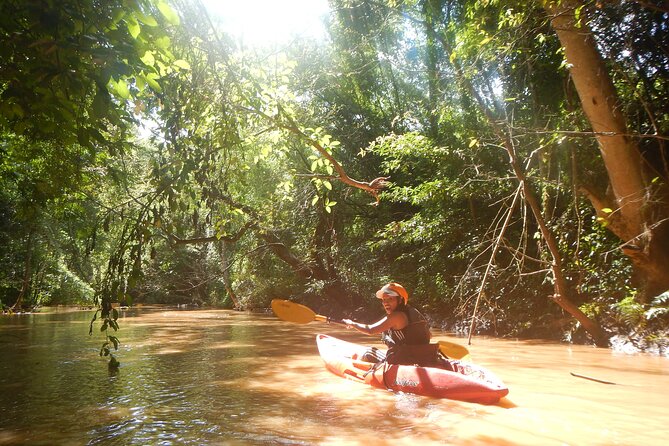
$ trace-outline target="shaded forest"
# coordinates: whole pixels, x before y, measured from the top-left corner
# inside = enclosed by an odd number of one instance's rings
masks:
[[[112,304],[167,303],[247,309],[268,308],[271,298],[290,298],[336,316],[363,316],[378,309],[373,292],[388,279],[401,282],[436,326],[463,333],[546,338],[609,345],[612,339],[624,339],[642,349],[665,349],[669,324],[669,81],[669,11],[663,1],[563,1],[331,0],[324,40],[299,39],[283,47],[245,47],[227,34],[198,0],[45,1],[5,0],[0,6],[0,241],[0,301],[5,312],[45,305],[97,305],[103,330],[118,328]],[[119,342],[111,333],[108,348]]]

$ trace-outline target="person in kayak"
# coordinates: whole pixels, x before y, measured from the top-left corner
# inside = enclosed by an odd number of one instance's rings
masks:
[[[342,320],[349,327],[368,335],[382,334],[382,340],[389,349],[384,353],[372,347],[359,359],[371,362],[377,362],[384,361],[390,364],[416,364],[425,366],[438,364],[438,344],[430,344],[431,334],[428,322],[418,310],[408,304],[408,294],[406,290],[400,283],[390,282],[376,292],[376,296],[381,302],[387,315],[373,324],[364,324],[347,319]]]

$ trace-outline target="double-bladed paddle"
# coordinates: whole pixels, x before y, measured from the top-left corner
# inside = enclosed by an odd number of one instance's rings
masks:
[[[335,319],[325,316],[317,314],[312,310],[309,307],[286,300],[280,299],[273,299],[271,303],[271,308],[277,317],[285,321],[301,324],[306,324],[315,321],[346,325],[342,320]],[[439,346],[441,353],[450,358],[461,360],[469,360],[470,356],[467,348],[459,344],[447,341],[438,341]]]
[[[271,308],[277,317],[283,320],[300,324],[306,324],[313,321],[316,321],[346,325],[342,320],[338,320],[325,316],[317,314],[307,306],[281,299],[273,299],[271,303]]]

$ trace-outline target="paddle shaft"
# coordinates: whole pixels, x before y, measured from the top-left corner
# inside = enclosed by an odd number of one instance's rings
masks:
[[[341,325],[345,326],[346,325],[342,320],[336,319],[331,318],[327,316],[316,314],[314,316],[314,320],[321,322],[329,323],[334,324]]]
[[[447,341],[438,341],[440,352],[450,358],[468,361],[470,358],[468,349],[462,345]],[[324,315],[314,314],[314,320],[322,322],[330,323],[345,326],[347,325],[342,320],[334,319]]]
[[[312,310],[309,307],[286,300],[280,299],[274,299],[271,305],[274,312],[280,319],[295,323],[304,324],[314,321],[316,321],[346,326],[343,320],[335,319],[322,315],[317,314]],[[446,356],[450,358],[467,360],[469,357],[469,352],[467,348],[461,345],[447,341],[439,341],[439,350]]]

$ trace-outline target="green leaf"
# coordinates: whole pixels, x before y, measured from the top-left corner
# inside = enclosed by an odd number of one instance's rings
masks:
[[[156,74],[154,73],[150,73],[146,75],[145,74],[144,78],[146,82],[151,88],[157,92],[161,92],[162,90],[161,86],[160,85],[156,80],[160,77]]]
[[[318,201],[320,196],[316,195],[312,198],[311,205],[312,203],[312,206],[316,204]]]
[[[112,24],[116,24],[121,21],[126,14],[126,11],[122,8],[118,8],[114,10],[112,20]]]
[[[136,39],[139,35],[141,31],[141,28],[138,22],[133,18],[130,18],[126,21],[127,25],[128,31],[132,37]]]
[[[190,64],[186,61],[181,59],[180,60],[176,60],[173,64],[175,66],[181,69],[186,70],[190,70],[191,68]]]
[[[605,208],[601,209],[601,211],[607,214],[609,214],[613,212],[614,211],[610,208]]]
[[[94,315],[90,323],[89,331],[89,335],[92,335],[93,333],[93,325],[97,318],[97,315],[99,310],[97,310],[94,314]]]
[[[23,118],[25,115],[25,113],[22,107],[18,104],[14,104],[11,104],[11,110],[14,114],[16,116],[20,118]]]
[[[166,3],[161,1],[157,6],[161,13],[168,22],[173,25],[178,26],[180,23],[180,19],[177,13],[171,6]]]
[[[152,51],[146,51],[144,55],[140,58],[145,64],[149,66],[153,66],[155,63],[155,59],[154,55]]]
[[[158,26],[158,23],[154,17],[144,14],[140,12],[136,12],[135,14],[139,21],[145,25],[153,27]]]
[[[85,129],[79,129],[77,132],[77,139],[78,141],[81,146],[85,147],[89,146],[90,140],[90,133]]]
[[[326,180],[324,180],[322,184],[324,185],[326,189],[331,190],[332,190],[332,186],[330,182]]]
[[[130,99],[130,92],[127,83],[122,79],[120,79],[116,84],[116,91],[120,97],[121,96],[124,99]]]
[[[574,15],[575,21],[574,26],[577,28],[581,28],[582,24],[581,19],[581,12],[584,6],[585,5],[582,5],[574,9]]]
[[[112,369],[118,368],[120,365],[120,363],[112,354],[108,363],[108,367]]]
[[[100,89],[98,90],[92,104],[93,109],[92,109],[94,117],[99,119],[107,115],[109,108],[111,104],[109,95],[107,91]]]
[[[142,76],[137,76],[135,79],[135,84],[138,89],[140,92],[144,91],[144,90],[146,86],[146,82],[145,78],[141,77]]]
[[[159,38],[154,41],[155,46],[160,49],[165,50],[169,48],[171,42],[169,38],[170,37],[164,36]]]

